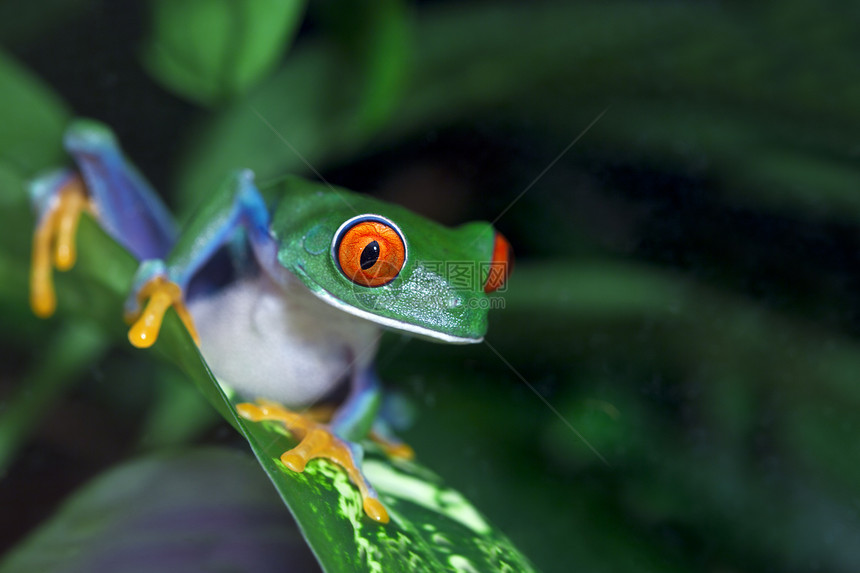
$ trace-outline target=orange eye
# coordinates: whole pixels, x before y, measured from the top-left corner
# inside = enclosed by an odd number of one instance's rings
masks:
[[[349,279],[357,284],[368,287],[378,287],[390,283],[398,274],[406,261],[406,246],[401,234],[395,225],[379,217],[371,216],[362,216],[347,221],[337,233],[333,247],[333,256],[343,274]]]
[[[514,260],[513,251],[509,243],[501,233],[496,232],[495,235],[492,259],[489,266],[489,272],[484,287],[484,292],[488,294],[497,290],[503,286],[510,275],[513,269]]]

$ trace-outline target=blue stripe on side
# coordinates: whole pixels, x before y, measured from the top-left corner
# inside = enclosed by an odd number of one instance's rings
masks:
[[[223,210],[216,210],[200,229],[197,229],[197,238],[190,249],[180,255],[178,260],[169,260],[168,277],[186,291],[191,279],[215,254],[221,247],[227,244],[240,226],[247,230],[248,239],[256,246],[270,247],[273,240],[268,231],[269,225],[269,212],[260,194],[253,181],[253,173],[249,170],[241,170],[233,173],[226,185],[230,188],[229,203],[225,203]]]

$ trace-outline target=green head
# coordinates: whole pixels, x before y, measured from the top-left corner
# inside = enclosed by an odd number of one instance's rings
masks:
[[[482,340],[487,328],[488,294],[503,285],[512,263],[508,242],[486,222],[469,223],[456,228],[447,228],[400,207],[359,194],[294,178],[289,178],[266,190],[266,196],[277,196],[278,203],[273,213],[272,230],[279,245],[278,257],[281,264],[295,275],[317,296],[336,307],[389,328],[430,339],[452,343],[474,343]]]

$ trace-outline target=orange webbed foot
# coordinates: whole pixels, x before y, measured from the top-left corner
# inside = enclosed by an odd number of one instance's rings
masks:
[[[351,481],[360,490],[364,511],[373,520],[383,524],[389,522],[389,515],[362,473],[355,460],[348,443],[333,433],[329,427],[314,420],[307,416],[290,411],[276,403],[261,400],[256,403],[242,403],[237,405],[237,410],[244,418],[253,421],[271,420],[281,422],[292,435],[299,441],[299,445],[279,456],[283,464],[292,471],[302,472],[310,461],[317,458],[327,459],[341,466],[347,473]]]
[[[131,344],[139,348],[147,348],[155,344],[166,312],[172,305],[197,345],[199,345],[199,338],[191,316],[185,305],[182,289],[177,284],[166,279],[161,276],[156,276],[145,283],[137,295],[138,303],[142,304],[146,301],[143,311],[136,317],[128,317],[133,323],[128,333],[128,337]]]
[[[76,259],[76,248],[75,239],[81,213],[86,212],[94,215],[95,209],[86,193],[84,184],[81,178],[75,174],[59,190],[51,206],[42,216],[34,232],[30,279],[30,303],[34,313],[38,316],[44,318],[51,316],[56,310],[56,297],[52,274],[54,266],[61,271],[66,271],[74,266]]]
[[[407,444],[398,440],[385,436],[375,431],[371,431],[369,438],[380,446],[389,457],[407,460],[411,460],[415,458],[415,453],[413,448]]]

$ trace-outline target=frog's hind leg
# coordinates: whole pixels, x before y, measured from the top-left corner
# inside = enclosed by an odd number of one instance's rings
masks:
[[[75,264],[75,235],[81,213],[86,212],[95,217],[106,232],[139,260],[165,255],[176,238],[173,223],[166,209],[148,184],[125,158],[109,129],[95,122],[77,119],[67,130],[64,137],[65,148],[74,159],[78,169],[60,169],[31,181],[29,191],[38,221],[34,234],[31,276],[31,306],[36,314],[43,317],[49,316],[55,311],[56,301],[52,276],[53,267],[66,271]]]
[[[384,396],[377,416],[372,425],[369,438],[380,446],[389,457],[410,460],[416,457],[413,448],[398,438],[394,430],[402,430],[412,425],[414,417],[413,406],[404,396],[396,392],[386,392]]]
[[[259,399],[258,403],[242,403],[235,406],[242,417],[255,422],[267,420],[280,422],[299,443],[293,448],[281,454],[280,460],[289,469],[296,472],[303,472],[308,462],[318,458],[324,458],[340,466],[347,474],[350,480],[358,489],[362,497],[363,509],[370,518],[380,523],[386,523],[390,520],[387,511],[379,500],[376,492],[363,474],[360,468],[362,453],[361,447],[338,436],[330,426],[316,422],[306,416],[289,410],[275,403]]]
[[[390,519],[388,513],[361,469],[363,450],[357,441],[368,435],[378,410],[380,402],[380,392],[379,381],[371,367],[358,368],[351,378],[351,391],[345,402],[335,411],[329,423],[320,423],[315,418],[316,411],[312,408],[309,415],[290,411],[275,403],[263,400],[253,403],[237,404],[237,411],[245,418],[252,421],[272,420],[280,422],[300,443],[280,456],[281,461],[292,471],[301,472],[311,460],[318,458],[327,459],[342,467],[361,494],[364,512],[372,519],[381,523],[387,523]]]
[[[398,438],[391,429],[388,423],[384,419],[380,418],[374,422],[369,438],[380,446],[387,455],[393,458],[398,458],[408,460],[414,459],[415,455],[413,448]]]

